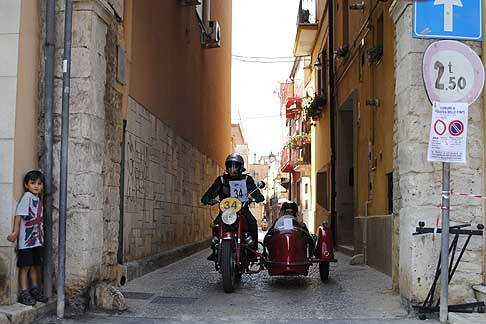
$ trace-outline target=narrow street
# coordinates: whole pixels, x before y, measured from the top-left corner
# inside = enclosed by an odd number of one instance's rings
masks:
[[[270,277],[265,271],[255,275],[245,275],[236,291],[230,295],[223,292],[220,275],[206,259],[209,249],[201,252],[129,282],[122,290],[127,299],[129,310],[123,313],[112,314],[93,312],[78,318],[65,319],[62,323],[219,323],[322,323],[322,319],[329,323],[341,324],[348,323],[425,323],[416,318],[409,316],[405,310],[400,308],[398,295],[392,293],[390,289],[391,281],[389,277],[366,266],[357,265],[353,266],[349,265],[350,257],[337,253],[338,263],[331,265],[330,281],[324,283],[320,281],[317,267],[312,267],[308,277]],[[41,324],[56,323],[55,317],[43,318]],[[426,323],[435,323],[435,320],[427,320]]]

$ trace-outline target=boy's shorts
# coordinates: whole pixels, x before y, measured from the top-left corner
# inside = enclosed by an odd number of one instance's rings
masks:
[[[27,267],[35,265],[42,265],[43,261],[43,247],[34,247],[36,248],[20,249],[17,252],[17,267]]]

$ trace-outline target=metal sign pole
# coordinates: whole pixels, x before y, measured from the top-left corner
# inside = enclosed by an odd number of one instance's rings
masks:
[[[450,195],[450,162],[443,162],[442,181],[442,219],[441,252],[441,283],[440,306],[440,321],[443,323],[447,322],[448,314],[448,294],[449,272],[448,266],[449,256],[449,217]]]
[[[57,298],[57,317],[61,319],[64,318],[65,304],[65,272],[66,250],[66,229],[67,207],[67,187],[68,165],[69,120],[70,77],[72,37],[72,24],[73,0],[65,0],[65,19],[64,42],[63,69],[62,115],[61,136],[60,183],[59,214],[59,219],[58,223],[59,227],[58,248],[58,263]]]

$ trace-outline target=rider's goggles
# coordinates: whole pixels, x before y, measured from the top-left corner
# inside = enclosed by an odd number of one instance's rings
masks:
[[[226,166],[229,170],[230,168],[239,169],[240,167],[240,163],[234,162],[229,162],[231,163],[227,163]]]

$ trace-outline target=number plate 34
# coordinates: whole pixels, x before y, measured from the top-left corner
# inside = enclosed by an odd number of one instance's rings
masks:
[[[220,206],[220,210],[223,212],[228,209],[231,209],[235,211],[236,212],[240,211],[242,207],[242,204],[240,200],[236,198],[229,197],[222,200],[219,205]]]

